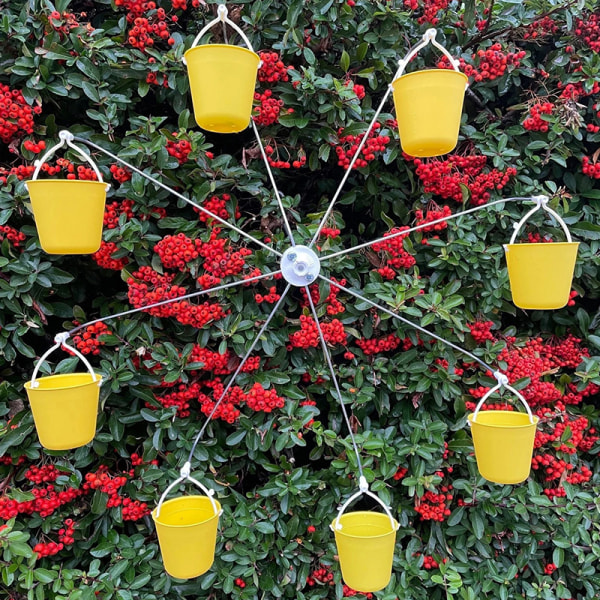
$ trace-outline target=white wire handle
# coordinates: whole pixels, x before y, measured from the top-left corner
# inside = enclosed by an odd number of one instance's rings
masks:
[[[530,423],[534,424],[534,418],[530,408],[524,396],[518,391],[508,384],[508,377],[504,374],[496,371],[493,376],[497,379],[498,383],[483,396],[476,407],[472,417],[472,422],[476,422],[476,417],[486,400],[494,393],[501,388],[505,388],[514,394],[522,403],[525,407],[529,417]]]
[[[514,232],[509,243],[513,245],[520,230],[529,218],[539,210],[542,209],[552,215],[562,228],[565,233],[568,242],[572,243],[572,237],[566,224],[559,214],[548,206],[549,199],[548,196],[540,195],[542,196],[535,196],[531,199],[536,202],[536,206],[527,213],[519,222],[514,225]]]
[[[36,380],[40,367],[48,356],[55,350],[62,346],[64,346],[74,353],[84,364],[90,373],[93,381],[98,383],[99,387],[102,383],[102,380],[98,378],[91,365],[84,355],[79,352],[77,348],[73,347],[66,343],[69,336],[68,332],[55,335],[55,344],[41,356],[35,367],[30,384],[30,388],[37,388],[40,382]]]
[[[68,130],[63,130],[59,132],[60,142],[52,147],[39,159],[33,163],[36,167],[31,180],[35,182],[43,165],[58,149],[64,147],[65,145],[73,149],[81,159],[90,164],[96,175],[99,182],[104,183],[102,175],[97,165],[93,160],[90,155],[86,153],[83,149],[73,143],[74,136]],[[106,191],[110,190],[110,184],[106,184]]]
[[[216,515],[221,515],[223,511],[218,509],[213,497],[215,493],[215,490],[206,488],[202,483],[190,476],[191,464],[188,460],[180,470],[180,476],[168,486],[160,498],[156,511],[156,517],[159,518],[161,508],[164,501],[169,492],[176,486],[185,481],[190,481],[199,488],[206,494],[210,501],[215,514]]]
[[[196,47],[205,33],[214,26],[220,23],[225,23],[231,26],[240,36],[250,51],[254,52],[252,45],[243,31],[238,25],[228,18],[228,10],[225,4],[220,4],[218,7],[218,16],[207,24],[205,26],[198,34],[192,43],[190,49]],[[184,56],[182,60],[184,64],[187,64]],[[258,68],[263,64],[260,60]]]
[[[434,28],[429,28],[424,34],[421,41],[412,48],[408,53],[405,58],[398,61],[399,68],[394,77],[393,81],[399,78],[403,73],[410,60],[422,49],[430,43],[441,51],[448,59],[451,65],[456,72],[460,72],[458,67],[460,63],[459,60],[455,59],[436,39],[437,30]]]
[[[365,477],[361,476],[359,479],[359,491],[352,495],[346,501],[341,507],[336,518],[333,526],[330,526],[333,531],[342,529],[342,526],[339,521],[347,507],[356,499],[363,495],[368,495],[380,504],[389,518],[393,530],[397,530],[399,528],[399,524],[393,517],[391,513],[391,508],[384,503],[379,497],[368,489],[368,484]]]

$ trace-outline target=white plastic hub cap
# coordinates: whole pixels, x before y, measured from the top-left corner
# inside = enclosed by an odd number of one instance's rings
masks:
[[[320,262],[316,253],[311,249],[306,246],[301,245],[297,245],[287,249],[282,256],[280,265],[284,279],[290,284],[298,287],[302,287],[310,284],[315,281],[320,272]]]

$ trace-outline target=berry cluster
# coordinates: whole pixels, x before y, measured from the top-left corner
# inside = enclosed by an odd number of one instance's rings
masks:
[[[584,79],[576,82],[565,84],[561,81],[557,82],[557,87],[563,90],[560,97],[568,100],[572,100],[576,102],[581,98],[592,95],[598,94],[600,91],[600,83],[596,80],[594,80],[590,89],[586,90]]]
[[[306,580],[307,586],[314,587],[316,584],[334,586],[335,585],[333,573],[330,566],[321,565],[321,566],[313,571],[307,576]],[[343,590],[342,597],[353,597],[360,594],[369,600],[374,598],[373,594],[369,592],[366,593],[358,592],[349,587],[345,584],[343,584]]]
[[[375,252],[385,253],[386,255],[384,264],[376,270],[383,278],[391,280],[395,277],[398,269],[408,269],[415,265],[416,261],[414,257],[409,252],[404,249],[403,241],[409,234],[395,235],[405,230],[410,229],[406,226],[396,227],[383,234],[383,237],[396,236],[387,240],[375,243],[371,246]]]
[[[453,199],[458,202],[463,202],[463,191],[461,185],[467,186],[471,195],[471,204],[478,206],[486,203],[490,198],[492,190],[501,191],[517,173],[516,168],[510,167],[503,171],[494,168],[485,173],[487,157],[479,155],[470,155],[462,156],[453,154],[444,159],[433,159],[423,160],[405,155],[409,160],[413,160],[416,167],[416,173],[423,184],[425,193],[435,194],[445,199]]]
[[[471,335],[477,344],[484,344],[487,340],[491,341],[495,341],[494,335],[490,332],[494,324],[492,321],[476,321],[475,323],[466,325],[470,328]]]
[[[0,84],[0,140],[7,145],[13,140],[21,137],[26,134],[32,134],[34,124],[32,115],[41,113],[41,107],[37,106],[33,108],[28,105],[21,91],[15,89],[11,90],[9,86]]]
[[[20,248],[22,242],[26,240],[25,234],[8,225],[0,225],[0,243],[6,239],[16,248]]]
[[[547,37],[558,32],[559,28],[555,20],[546,15],[540,19],[534,21],[526,27],[526,31],[523,36],[524,40],[530,39],[534,40]]]
[[[334,239],[340,236],[341,231],[337,228],[327,227],[323,227],[320,232],[320,236],[323,236],[327,238]]]
[[[134,204],[133,200],[126,199],[120,202],[116,201],[106,204],[103,221],[104,226],[108,229],[114,229],[119,227],[119,223],[120,215],[125,214],[127,220],[133,218],[134,214],[132,209]]]
[[[183,140],[171,141],[172,140],[167,141],[166,149],[169,155],[175,157],[180,165],[185,164],[188,160],[189,155],[192,150],[192,145],[188,140],[182,139]],[[176,135],[175,133],[172,135]]]
[[[41,542],[37,544],[33,547],[33,551],[37,553],[37,558],[39,559],[45,557],[54,555],[61,551],[66,545],[72,545],[75,541],[73,537],[75,525],[75,522],[69,518],[64,521],[65,526],[58,531],[58,543],[54,542],[43,543]]]
[[[73,341],[75,345],[82,354],[87,355],[89,354],[96,355],[100,354],[100,347],[106,343],[97,339],[100,335],[111,335],[112,333],[102,321],[88,326],[81,334],[73,336]]]
[[[255,114],[253,117],[254,121],[259,125],[268,126],[278,122],[279,116],[284,104],[282,100],[273,97],[271,89],[267,89],[263,93],[255,92],[254,99],[259,104],[254,108]]]
[[[529,116],[524,120],[523,125],[524,128],[530,131],[536,131],[547,132],[549,128],[549,123],[540,116],[543,115],[551,115],[554,108],[554,103],[548,102],[538,102],[531,106],[529,110]]]
[[[110,172],[115,180],[120,183],[124,183],[130,180],[132,176],[131,171],[125,167],[122,167],[116,164],[114,164],[109,167]]]
[[[0,519],[8,520],[22,514],[30,515],[37,513],[43,518],[52,514],[62,506],[71,502],[83,493],[79,488],[68,488],[65,490],[56,492],[54,485],[50,485],[40,488],[32,488],[31,493],[35,499],[21,502],[11,499],[7,496],[0,497]]]
[[[227,237],[219,237],[221,229],[214,227],[211,233],[209,241],[200,245],[198,250],[199,254],[204,260],[202,266],[206,272],[219,280],[227,276],[239,274],[243,270],[246,265],[246,258],[252,254],[252,251],[247,248],[243,247],[238,250],[233,250]]]
[[[302,168],[306,163],[307,158],[304,150],[301,146],[297,152],[297,157],[294,161],[289,147],[282,144],[278,144],[273,141],[272,143],[265,146],[265,153],[267,156],[267,161],[271,167],[283,169],[296,168]],[[287,155],[285,160],[280,157],[285,153]]]
[[[373,127],[369,132],[367,140],[361,151],[362,157],[356,159],[353,168],[356,169],[366,167],[368,163],[374,160],[378,154],[385,152],[387,145],[390,141],[390,137],[379,133],[381,129],[381,124],[376,122]],[[335,148],[338,160],[338,165],[345,169],[349,168],[351,160],[355,155],[362,140],[365,134],[351,135],[344,135],[344,128],[338,129],[338,144],[331,143]]]
[[[439,21],[438,15],[439,11],[446,10],[451,0],[404,0],[404,8],[415,11],[421,9],[422,12],[416,21],[420,24],[428,23],[435,26]]]
[[[31,140],[25,140],[23,144],[24,149],[35,154],[42,152],[46,147],[45,141],[41,140],[37,143]]]
[[[123,8],[128,11],[126,17],[127,22],[130,28],[127,34],[127,40],[130,45],[138,50],[143,51],[148,47],[153,47],[156,41],[165,41],[170,45],[174,45],[175,41],[171,36],[167,21],[169,18],[163,8],[157,8],[155,1],[135,0],[115,0],[115,6]],[[170,20],[175,23],[178,21],[178,17],[174,14]],[[145,14],[149,16],[141,16]]]
[[[137,271],[133,272],[131,277],[127,281],[129,302],[136,308],[142,307],[169,299],[174,299],[186,294],[186,289],[182,287],[172,284],[175,274],[167,274],[161,275],[148,266],[143,266]],[[175,309],[173,304],[156,307],[148,310],[149,314],[159,317],[170,317],[175,315]]]
[[[422,497],[417,497],[415,501],[415,511],[419,514],[422,521],[430,520],[442,522],[452,513],[447,504],[452,500],[453,494],[449,493],[452,489],[452,485],[440,487],[441,493],[437,494],[431,491],[426,491]]]
[[[403,479],[408,473],[408,468],[402,467],[398,467],[396,472],[393,477],[394,481],[399,481]]]
[[[202,363],[201,370],[214,373],[216,375],[222,375],[231,373],[233,370],[228,367],[232,357],[228,349],[223,353],[214,352],[198,345],[194,345],[189,356],[189,363]],[[192,375],[195,375],[195,371],[191,371]],[[254,357],[259,359],[259,357]]]
[[[600,12],[592,13],[585,19],[578,19],[575,28],[575,34],[589,47],[595,52],[600,52]]]
[[[520,65],[520,61],[525,57],[526,52],[522,50],[511,52],[504,51],[500,43],[496,43],[487,49],[481,49],[471,55],[472,64],[467,63],[465,59],[459,58],[459,67],[468,77],[472,77],[474,81],[478,82],[487,81],[492,81],[503,76],[510,65],[517,69]],[[452,69],[448,59],[444,56],[438,63],[438,68]]]
[[[419,226],[450,216],[452,213],[450,207],[444,205],[441,209],[436,204],[436,206],[428,210],[425,216],[422,210],[416,210],[415,213],[417,220],[416,225]],[[446,221],[442,221],[432,225],[425,226],[421,231],[428,232],[440,232],[447,228],[448,225]],[[433,236],[436,238],[439,236]],[[425,238],[423,241],[426,242]]]
[[[582,160],[582,172],[589,177],[595,179],[600,179],[600,162],[591,161],[589,157],[584,156]]]
[[[42,467],[38,467],[35,465],[31,465],[25,473],[25,478],[31,482],[38,485],[44,483],[54,483],[60,474],[54,465],[43,465]]]
[[[217,196],[213,196],[202,203],[202,207],[225,220],[230,220],[231,215],[226,206],[230,201],[232,197],[228,194],[223,194],[221,197]],[[213,218],[195,208],[193,209],[200,214],[199,218],[201,222],[212,224],[213,222]],[[239,219],[241,217],[241,213],[236,205],[235,210],[235,219]]]
[[[288,348],[316,348],[319,344],[319,338],[317,326],[313,318],[306,315],[300,315],[300,322],[301,329],[289,335],[290,344]],[[342,323],[338,319],[334,319],[330,322],[320,322],[321,329],[324,338],[327,343],[334,345],[345,345],[347,341],[347,337]]]
[[[102,268],[112,270],[121,270],[129,263],[128,257],[114,258],[113,255],[120,250],[114,242],[106,242],[102,241],[99,250],[91,255],[92,259]]]
[[[150,514],[151,512],[146,503],[138,500],[133,500],[129,498],[124,498],[122,502],[122,517],[123,521],[137,521]]]
[[[273,51],[269,52],[265,51],[266,52],[258,52],[262,63],[257,76],[259,82],[273,84],[282,81],[287,82],[289,79],[288,70],[293,69],[293,66],[285,66],[278,53]]]
[[[356,83],[349,79],[344,83],[345,87],[350,87],[355,94],[357,96],[358,100],[362,100],[366,94],[364,86]]]
[[[200,392],[200,386],[196,381],[188,386],[180,384],[175,391],[167,393],[161,396],[155,395],[155,399],[165,408],[176,407],[176,416],[182,418],[190,416],[190,401],[199,396]],[[152,410],[157,408],[151,404],[146,403],[146,407]]]
[[[269,287],[269,293],[265,295],[261,294],[255,294],[255,301],[259,304],[263,302],[268,302],[266,303],[272,304],[276,303],[281,297],[277,292],[276,286]]]
[[[403,341],[395,334],[391,333],[386,336],[381,338],[363,339],[358,339],[356,342],[357,346],[362,350],[365,355],[372,355],[393,350],[395,350]]]
[[[182,233],[175,235],[167,235],[154,246],[154,250],[158,255],[164,267],[171,269],[177,269],[181,271],[188,269],[188,263],[199,257],[199,251],[203,245],[202,241],[198,239],[192,240]]]

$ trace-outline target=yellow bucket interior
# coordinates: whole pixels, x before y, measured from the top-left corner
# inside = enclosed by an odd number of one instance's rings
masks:
[[[517,484],[526,480],[530,472],[536,428],[540,418],[534,415],[532,424],[527,413],[508,411],[487,410],[478,412],[474,421],[473,414],[467,416],[470,423],[478,469],[481,475],[489,481],[502,484]]]
[[[156,516],[156,509],[151,513],[156,527],[163,562],[167,573],[173,577],[181,579],[189,579],[203,574],[209,570],[214,561],[217,529],[219,520],[220,504],[215,500],[217,511],[216,515],[210,500],[207,496],[185,496],[166,501],[162,504],[159,517]]]
[[[25,387],[31,407],[37,432],[41,445],[50,450],[64,450],[77,448],[85,445],[92,441],[95,435],[101,377],[99,374],[95,383],[90,373],[70,373],[37,378],[39,386],[33,389],[30,382],[25,383]]]
[[[339,519],[342,529],[335,529],[336,520],[332,522],[343,580],[349,587],[362,592],[372,592],[380,590],[386,587],[390,580],[393,560],[397,523],[394,519],[395,528],[393,528],[389,518],[386,514],[366,511],[357,511],[344,514]]]
[[[197,46],[188,50],[185,54],[196,122],[202,128],[208,131],[220,133],[233,133],[242,131],[249,126],[259,63],[260,59],[257,54],[243,47],[223,44]]]
[[[441,69],[435,69],[415,72],[401,76],[392,83],[394,101],[401,145],[404,152],[417,157],[429,157],[445,154],[453,150],[457,144],[465,91],[468,79],[464,74],[453,70]]]
[[[106,184],[95,181],[63,180],[29,180],[27,184],[36,225],[41,245],[44,251],[50,254],[89,254],[97,251],[101,243],[106,193]]]
[[[562,308],[566,305],[569,299],[579,243],[573,242],[564,242],[560,243],[535,243],[509,244],[505,245],[505,250],[511,291],[514,304],[520,308],[541,310]]]

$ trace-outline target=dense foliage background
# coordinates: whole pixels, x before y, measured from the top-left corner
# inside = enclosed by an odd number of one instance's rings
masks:
[[[164,573],[149,511],[185,460],[194,436],[285,286],[279,279],[260,282],[84,329],[74,340],[105,376],[97,434],[93,444],[68,453],[41,450],[22,386],[56,333],[100,316],[278,268],[276,257],[215,224],[100,153],[93,154],[110,184],[102,249],[94,256],[49,256],[40,249],[25,187],[35,161],[64,128],[98,143],[282,251],[288,244],[252,131],[219,137],[195,127],[185,68],[180,59],[199,29],[216,14],[216,4],[202,0],[29,1],[2,2],[0,100],[0,327],[0,499],[1,597],[13,600],[201,598],[337,598],[355,593],[342,585],[329,524],[340,501],[356,489],[356,463],[303,293],[291,292],[195,453],[194,474],[214,489],[224,507],[213,570],[197,580],[176,581]],[[501,367],[541,417],[531,479],[519,486],[491,485],[478,476],[464,416],[493,380],[464,356],[396,324],[340,290],[323,285],[313,290],[373,490],[392,506],[400,522],[392,582],[379,599],[600,598],[599,406],[600,187],[600,15],[593,1],[306,0],[256,0],[228,5],[231,13],[263,55],[254,112],[299,242],[311,238],[362,132],[408,48],[433,24],[470,79],[458,147],[453,155],[419,162],[401,153],[391,99],[319,242],[322,254],[378,237],[390,230],[504,197],[547,193],[581,242],[571,302],[563,310],[525,312],[512,305],[502,247],[526,207],[513,202],[323,264],[325,273]],[[68,152],[44,167],[43,177],[91,178],[93,174]],[[532,241],[563,234],[539,216],[527,231]],[[55,371],[78,369],[76,359],[56,353]],[[433,67],[441,57],[427,50],[413,64]]]

